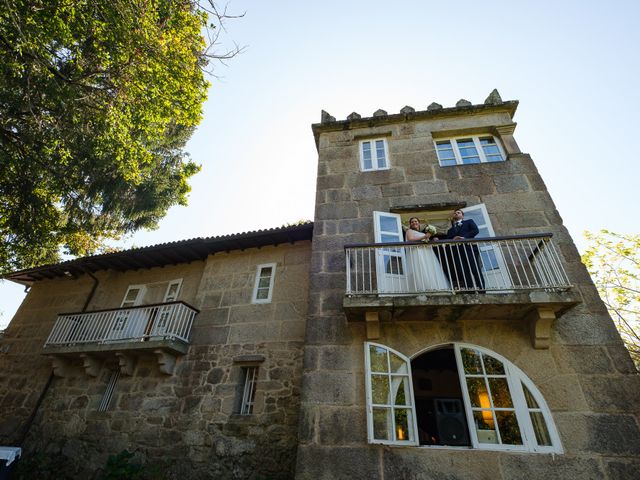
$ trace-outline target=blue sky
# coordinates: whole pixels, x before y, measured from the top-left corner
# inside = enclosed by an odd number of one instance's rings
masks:
[[[640,100],[640,31],[635,24],[640,16],[640,2],[548,1],[527,2],[473,1],[325,1],[321,2],[234,0],[228,5],[232,12],[246,12],[245,17],[228,23],[226,39],[248,47],[242,55],[217,68],[218,79],[213,79],[202,123],[187,146],[192,158],[204,167],[194,179],[188,207],[173,207],[156,232],[141,232],[123,242],[122,247],[141,246],[186,238],[217,235],[278,226],[313,216],[317,156],[310,125],[319,121],[322,108],[341,120],[353,111],[369,117],[378,107],[394,114],[407,104],[420,111],[433,101],[452,107],[461,97],[478,104],[496,87],[504,100],[520,99],[515,137],[523,152],[531,154],[575,242],[583,249],[582,231],[605,229],[638,234],[636,204],[639,167],[634,147]],[[5,281],[0,283],[0,328],[8,323],[23,297],[23,288]]]

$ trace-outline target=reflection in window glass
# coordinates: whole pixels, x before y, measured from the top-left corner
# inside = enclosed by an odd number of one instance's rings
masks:
[[[441,166],[449,166],[467,164],[473,164],[494,162],[506,160],[500,147],[494,137],[490,136],[484,136],[480,137],[474,136],[473,137],[457,138],[436,141],[436,152]]]
[[[380,346],[369,344],[368,349],[368,366],[371,404],[373,439],[377,441],[408,442],[415,442],[414,421],[412,414],[412,407],[413,401],[407,360]]]
[[[387,169],[388,168],[386,139],[377,139],[375,140],[371,140],[361,141],[360,146],[360,165],[362,171],[367,171]]]
[[[522,387],[525,397],[531,420],[538,445],[545,446],[551,446],[552,444],[544,415],[533,395],[527,387],[522,383]]]

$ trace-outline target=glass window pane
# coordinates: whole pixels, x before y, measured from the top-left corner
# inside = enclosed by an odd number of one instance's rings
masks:
[[[411,426],[411,417],[410,410],[406,409],[395,409],[394,416],[395,414],[395,426],[396,424],[395,440],[402,441],[406,441],[411,439],[410,424]]]
[[[487,156],[487,162],[495,162],[504,161],[503,157],[500,155],[490,155],[492,156]]]
[[[479,139],[481,144],[484,145],[489,145],[494,144],[496,143],[493,137],[483,137]]]
[[[385,243],[392,242],[397,242],[401,241],[397,234],[390,234],[384,233],[382,234],[381,235],[381,242]]]
[[[444,160],[444,159],[440,161],[440,162],[442,166],[451,166],[456,165],[456,163],[455,159],[448,160]]]
[[[370,345],[369,349],[370,359],[370,372],[388,372],[387,353],[386,349],[374,345]]]
[[[470,400],[473,407],[486,408],[491,408],[489,397],[484,378],[467,378],[467,383],[469,394]]]
[[[520,445],[522,444],[522,440],[517,420],[514,411],[495,411],[496,417],[500,433],[502,444]]]
[[[482,374],[482,369],[480,356],[480,352],[466,348],[461,349],[461,353],[463,364],[465,374]]]
[[[134,288],[136,289],[130,289],[127,293],[126,295],[125,302],[129,303],[135,301],[138,295],[140,290],[139,288]]]
[[[392,425],[391,410],[390,408],[373,408],[373,435],[376,440],[391,440],[390,434]]]
[[[371,147],[370,142],[365,142],[362,144],[362,148],[363,168],[366,170],[372,169],[372,158]]]
[[[539,408],[539,406],[535,399],[527,387],[526,387],[523,383],[522,386],[527,404],[528,408]]]
[[[462,157],[464,157],[479,156],[475,147],[466,147],[464,148],[460,148],[460,153]]]
[[[490,145],[482,147],[485,153],[485,154],[489,155],[494,154],[498,154],[500,153],[498,147],[495,145]]]
[[[266,277],[268,278],[261,278],[259,279],[258,288],[268,288],[270,284],[270,278]]]
[[[488,378],[489,384],[491,392],[493,403],[494,408],[513,408],[513,405],[509,389],[506,378]]]
[[[268,299],[268,293],[269,291],[267,287],[267,289],[261,288],[259,288],[256,293],[256,298],[259,299]]]
[[[480,163],[480,161],[479,157],[466,157],[468,158],[463,158],[463,164],[475,164]]]
[[[504,375],[505,373],[503,363],[491,356],[485,354],[483,357],[484,365],[486,374],[491,375]]]
[[[408,374],[406,362],[400,357],[392,352],[389,352],[389,356],[391,365],[391,372],[398,374]]]
[[[397,234],[399,228],[398,223],[396,217],[386,216],[380,216],[379,219],[380,226],[380,230],[384,232],[392,232]]]
[[[460,139],[456,141],[459,148],[474,147],[475,149],[474,145],[475,145],[472,139]]]
[[[495,444],[499,443],[495,429],[495,425],[491,411],[488,410],[484,411],[473,411],[474,422],[479,443],[485,443]]]
[[[536,438],[538,445],[545,446],[552,446],[552,444],[545,420],[542,412],[530,412],[531,421],[533,426]]]
[[[385,269],[385,273],[395,275],[403,275],[404,273],[402,258],[397,256],[384,255],[384,259]]]
[[[272,273],[272,267],[264,267],[261,269],[260,276],[261,277],[270,277]]]
[[[371,375],[372,401],[375,404],[390,404],[390,399],[389,380],[388,376],[384,375],[375,375]]]
[[[482,270],[485,271],[497,270],[499,267],[497,263],[497,259],[494,250],[490,248],[490,250],[481,251],[482,265]]]
[[[442,141],[436,143],[438,150],[445,149],[451,149],[451,142],[449,141]]]
[[[392,377],[391,381],[394,394],[394,405],[401,406],[408,406],[410,402],[408,402],[410,395],[408,381],[407,377]]]

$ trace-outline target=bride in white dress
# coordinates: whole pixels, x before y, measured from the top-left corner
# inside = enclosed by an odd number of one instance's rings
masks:
[[[432,248],[420,245],[416,245],[407,249],[409,263],[411,271],[411,275],[409,279],[409,288],[414,289],[416,293],[423,292],[441,291],[450,289],[449,282]],[[410,242],[422,241],[431,237],[431,233],[424,233],[420,232],[420,225],[418,217],[412,217],[409,221],[409,228],[406,232],[406,240]]]

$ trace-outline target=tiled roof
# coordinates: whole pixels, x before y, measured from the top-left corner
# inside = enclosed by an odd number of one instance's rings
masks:
[[[120,271],[140,269],[203,260],[209,255],[218,252],[226,252],[312,239],[313,222],[307,222],[302,224],[213,237],[197,238],[160,244],[93,256],[84,257],[54,264],[40,266],[6,274],[2,278],[25,284],[40,280],[72,275],[78,276],[84,273],[110,269]]]

